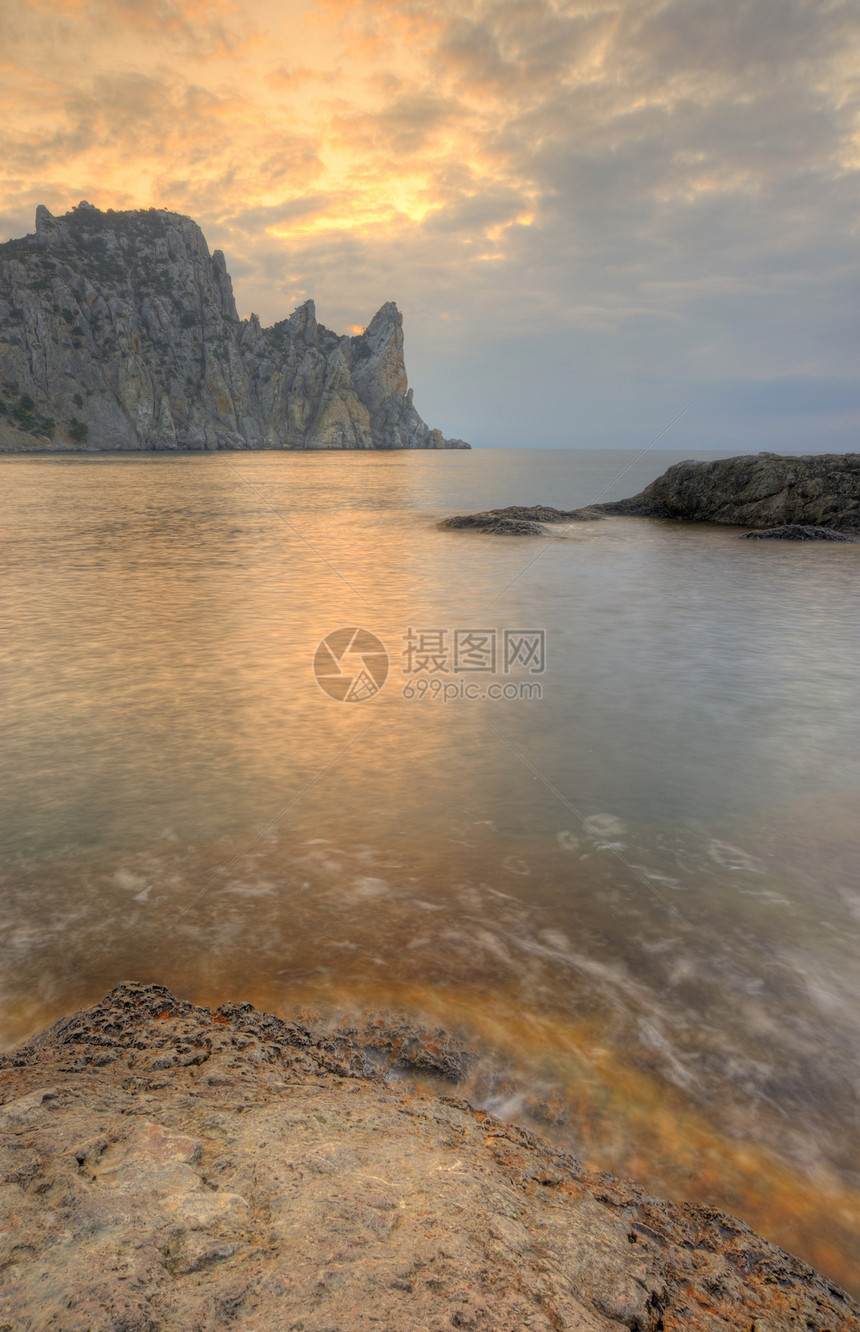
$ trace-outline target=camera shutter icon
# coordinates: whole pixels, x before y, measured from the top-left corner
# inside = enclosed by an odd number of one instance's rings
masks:
[[[313,658],[313,673],[322,691],[336,701],[350,703],[367,701],[379,693],[386,681],[389,670],[389,658],[386,648],[376,635],[362,628],[353,626],[336,630],[326,636],[318,645]]]

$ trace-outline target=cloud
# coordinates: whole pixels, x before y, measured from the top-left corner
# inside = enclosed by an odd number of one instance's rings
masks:
[[[671,69],[674,75],[698,81],[704,76],[718,75],[733,86],[752,77],[780,76],[787,68],[805,68],[836,53],[853,28],[856,37],[856,9],[847,3],[828,4],[825,17],[821,6],[809,4],[806,0],[782,0],[778,8],[767,0],[746,0],[743,5],[717,0],[675,0],[644,14],[636,29],[636,47],[650,68]]]
[[[7,235],[30,229],[36,202],[60,212],[84,197],[105,207],[164,205],[196,216],[211,242],[226,250],[241,308],[273,321],[312,293],[325,320],[343,328],[363,321],[392,296],[407,312],[413,378],[424,376],[439,398],[424,413],[447,419],[446,383],[458,356],[477,370],[492,358],[493,406],[484,405],[488,436],[514,418],[513,395],[524,392],[521,364],[537,376],[553,342],[564,350],[541,398],[546,435],[568,439],[572,395],[583,403],[579,418],[596,420],[618,374],[656,406],[709,384],[853,375],[858,275],[856,224],[860,178],[860,25],[854,4],[835,0],[502,0],[248,0],[142,0],[10,0],[5,27],[0,170]]]
[[[450,98],[443,98],[426,89],[403,91],[399,90],[377,112],[344,108],[332,118],[330,129],[353,149],[372,154],[382,152],[387,159],[424,151],[437,140],[440,133],[454,128],[458,109],[456,102]]]

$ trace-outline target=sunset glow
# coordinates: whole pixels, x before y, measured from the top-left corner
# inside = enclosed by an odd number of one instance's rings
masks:
[[[9,0],[4,14],[0,236],[31,231],[37,203],[61,213],[84,198],[102,208],[163,207],[192,215],[227,257],[241,311],[269,322],[286,315],[298,289],[315,295],[321,317],[338,329],[369,318],[384,299],[398,299],[415,344],[410,363],[453,429],[494,442],[492,424],[515,420],[515,403],[481,414],[451,379],[452,358],[471,357],[479,382],[507,384],[527,342],[529,362],[542,363],[539,339],[564,329],[572,398],[558,386],[547,417],[548,442],[563,442],[574,400],[597,429],[623,426],[631,443],[630,412],[659,428],[688,397],[737,381],[835,377],[855,386],[826,428],[850,435],[859,420],[850,333],[857,319],[847,294],[855,280],[859,105],[855,73],[860,45],[857,12],[847,3],[687,0],[440,0],[254,0],[243,7],[229,0]],[[621,354],[632,400],[624,406],[611,384]],[[508,341],[492,353],[508,366],[497,375],[478,347],[490,338]],[[594,343],[596,332],[624,343]]]

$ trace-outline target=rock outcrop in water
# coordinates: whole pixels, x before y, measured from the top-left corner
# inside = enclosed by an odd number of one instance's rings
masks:
[[[576,510],[564,511],[541,505],[526,507],[518,506],[447,518],[438,525],[443,528],[472,528],[485,532],[516,535],[537,535],[543,531],[541,524],[584,521],[610,514],[709,522],[768,530],[775,539],[796,540],[840,539],[837,534],[860,534],[860,454],[787,456],[762,453],[715,461],[686,460],[672,466],[638,495],[618,501],[596,503]]]
[[[102,212],[84,202],[61,218],[41,206],[37,209],[35,234],[0,245],[0,451],[43,449],[107,450],[256,448],[347,449],[469,448],[427,427],[413,406],[403,360],[402,317],[393,302],[384,305],[359,337],[340,336],[317,323],[312,300],[272,327],[264,329],[255,315],[240,321],[222,252],[209,253],[202,231],[190,218],[160,210]]]
[[[29,1044],[0,1058],[0,1326],[36,1332],[160,1332],[169,1329],[266,1329],[437,1332],[466,1327],[496,1332],[618,1332],[622,1328],[648,1332],[795,1332],[859,1332],[860,1311],[847,1294],[734,1219],[711,1208],[663,1202],[629,1182],[589,1171],[528,1133],[451,1097],[415,1093],[370,1059],[353,1032],[323,1032],[230,1003],[212,1012],[180,1001],[160,986],[123,985],[93,1008],[61,1022]],[[445,1042],[376,1021],[374,1043],[392,1059],[452,1079],[461,1063]]]
[[[443,529],[471,529],[492,534],[517,535],[540,535],[543,531],[543,524],[560,524],[598,519],[603,516],[592,508],[567,511],[539,504],[532,506],[513,506],[466,515],[455,515],[439,522],[438,526]]]
[[[817,527],[840,532],[860,532],[860,454],[783,456],[769,452],[714,461],[685,461],[677,463],[637,495],[627,499],[594,505],[598,512],[714,522],[763,530],[786,526]]]

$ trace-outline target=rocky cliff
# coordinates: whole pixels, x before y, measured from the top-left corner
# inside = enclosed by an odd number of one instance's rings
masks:
[[[372,1019],[373,1061],[351,1031],[333,1032],[255,1012],[249,1004],[225,1004],[215,1013],[178,1000],[161,986],[123,985],[93,1008],[64,1021],[0,1062],[0,1327],[31,1332],[142,1332],[244,1330],[449,1332],[460,1327],[496,1332],[623,1332],[860,1332],[859,1308],[846,1293],[736,1220],[712,1208],[661,1201],[629,1182],[590,1171],[535,1137],[453,1097],[419,1095],[380,1064],[379,1049],[390,1049],[390,1031],[382,1014]],[[450,1079],[443,1033],[395,1028],[399,1064]]]
[[[340,336],[317,323],[312,300],[268,329],[255,317],[240,321],[222,252],[210,253],[201,229],[189,218],[161,210],[101,212],[84,201],[63,217],[53,217],[43,205],[37,209],[35,234],[0,245],[0,451],[43,449],[113,450],[256,448],[321,449],[468,448],[462,440],[447,440],[424,423],[413,406],[403,359],[402,317],[393,302],[384,305],[359,337]]]

